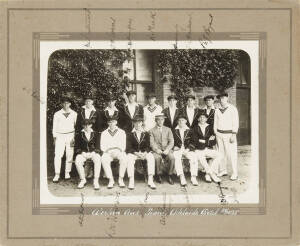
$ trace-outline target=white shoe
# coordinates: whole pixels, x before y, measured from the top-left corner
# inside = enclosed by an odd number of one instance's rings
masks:
[[[53,179],[53,183],[57,183],[59,180],[60,175],[59,174],[55,174],[54,178]]]
[[[156,189],[156,186],[153,181],[153,176],[149,176],[148,179],[148,186],[152,189]]]
[[[222,181],[221,180],[221,179],[217,177],[217,175],[213,173],[211,174],[210,175],[213,181],[217,183]]]
[[[223,171],[217,174],[218,177],[226,176],[227,175],[227,171]]]
[[[69,172],[66,172],[65,175],[65,180],[67,180],[71,178]]]
[[[230,178],[232,180],[237,180],[238,179],[238,175],[236,174],[232,174]]]
[[[93,183],[94,187],[95,190],[99,190],[100,188],[98,179],[94,179]]]
[[[113,188],[114,184],[114,179],[112,178],[108,180],[110,181],[109,182],[107,188],[109,189]]]
[[[135,189],[134,188],[134,178],[132,177],[130,178],[129,179],[129,184],[128,188],[131,190]]]
[[[180,180],[181,186],[186,186],[187,183],[184,175],[180,175]]]
[[[78,189],[82,189],[85,185],[86,183],[86,179],[82,179],[78,185],[78,187],[77,185]]]
[[[210,182],[208,183],[212,182],[212,180],[209,174],[206,174],[205,177],[206,182]]]
[[[195,176],[193,176],[192,178],[191,176],[191,181],[192,185],[197,186],[198,186],[198,182]]]
[[[119,187],[124,188],[125,186],[123,179],[124,178],[119,177],[118,184],[119,182]]]

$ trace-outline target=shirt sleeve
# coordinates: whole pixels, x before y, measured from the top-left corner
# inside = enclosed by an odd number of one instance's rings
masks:
[[[218,112],[219,111],[215,110],[214,117],[214,124],[213,129],[215,134],[217,134],[217,130],[218,120]]]
[[[58,117],[57,113],[55,113],[53,119],[53,128],[52,133],[54,138],[57,137],[57,126],[58,122],[56,121],[58,121]]]
[[[236,107],[233,107],[232,114],[232,132],[236,134],[238,132],[239,126],[239,117],[238,112]]]

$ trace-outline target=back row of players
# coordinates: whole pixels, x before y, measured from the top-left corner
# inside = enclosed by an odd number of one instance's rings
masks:
[[[106,176],[109,180],[107,188],[114,188],[114,179],[111,168],[111,162],[116,159],[120,161],[118,183],[120,187],[125,187],[123,179],[127,170],[129,181],[128,189],[134,189],[134,167],[136,160],[147,160],[148,186],[153,189],[157,189],[153,177],[156,176],[157,183],[162,183],[163,163],[168,164],[167,182],[174,184],[172,176],[174,172],[180,177],[181,186],[187,185],[183,170],[182,157],[187,158],[190,163],[191,181],[192,185],[198,185],[197,177],[199,164],[203,166],[206,173],[205,178],[207,182],[221,182],[220,176],[227,175],[227,164],[231,164],[232,170],[231,180],[236,180],[238,176],[237,169],[237,147],[236,136],[239,125],[238,113],[236,107],[228,103],[228,93],[218,94],[220,104],[219,108],[214,108],[215,96],[207,95],[204,99],[206,105],[202,110],[195,105],[195,96],[190,94],[187,98],[187,106],[181,109],[177,109],[177,99],[175,95],[168,96],[168,107],[164,109],[156,103],[156,95],[148,95],[148,104],[144,107],[136,103],[136,94],[133,90],[127,92],[128,103],[121,108],[116,107],[116,97],[110,97],[105,110],[99,111],[93,106],[94,98],[90,96],[84,97],[85,104],[78,113],[71,109],[72,100],[66,97],[62,98],[62,109],[54,113],[53,126],[53,133],[55,148],[55,155],[54,159],[55,175],[52,182],[58,182],[60,177],[61,162],[65,150],[66,152],[66,162],[65,179],[70,179],[70,173],[73,161],[74,149],[76,154],[75,163],[80,179],[78,188],[83,188],[87,181],[85,176],[84,167],[86,160],[91,159],[94,164],[94,178],[93,183],[95,190],[99,189],[99,178],[102,165]],[[206,158],[210,158],[209,164]]]

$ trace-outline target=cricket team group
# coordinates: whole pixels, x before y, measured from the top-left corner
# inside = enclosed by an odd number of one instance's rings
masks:
[[[168,106],[164,109],[156,103],[156,94],[147,95],[148,104],[144,107],[136,102],[136,91],[127,91],[128,102],[121,107],[116,108],[116,98],[112,95],[107,101],[107,107],[101,112],[94,107],[94,98],[89,95],[84,98],[84,104],[78,113],[72,110],[72,99],[68,97],[61,98],[62,108],[54,114],[53,123],[53,135],[55,147],[54,161],[55,175],[52,182],[59,183],[62,158],[66,151],[66,160],[65,179],[69,179],[75,151],[75,165],[80,178],[78,189],[84,188],[87,181],[84,166],[87,160],[93,161],[94,167],[93,184],[95,191],[100,188],[99,181],[101,165],[108,180],[107,188],[112,189],[115,183],[111,165],[114,160],[118,160],[119,164],[118,177],[118,187],[125,187],[124,178],[126,171],[129,179],[128,188],[132,190],[135,186],[134,174],[136,161],[140,160],[146,166],[147,174],[146,182],[151,189],[156,189],[155,182],[162,184],[165,176],[168,183],[174,185],[174,175],[179,176],[181,186],[187,186],[183,165],[184,159],[188,160],[192,186],[198,186],[197,176],[200,168],[204,169],[206,182],[220,182],[222,176],[228,175],[227,167],[231,165],[230,179],[235,181],[238,177],[237,162],[237,140],[236,136],[239,126],[239,118],[237,108],[228,102],[228,93],[222,93],[216,96],[208,95],[204,97],[205,108],[197,108],[194,94],[188,95],[186,105],[182,109],[177,108],[177,98],[174,94],[168,97]],[[218,107],[214,107],[217,101]]]

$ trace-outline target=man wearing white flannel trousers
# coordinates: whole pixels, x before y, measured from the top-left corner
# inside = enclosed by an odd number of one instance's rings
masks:
[[[233,105],[228,102],[228,93],[220,93],[217,97],[220,101],[221,107],[215,111],[214,126],[214,131],[216,135],[217,145],[218,150],[220,151],[224,158],[224,161],[220,163],[220,171],[218,175],[219,177],[227,175],[227,164],[230,164],[232,167],[232,171],[231,180],[235,180],[238,178],[237,161],[237,140],[236,135],[238,131],[239,125],[239,118],[237,108]]]
[[[103,152],[102,159],[102,165],[104,169],[106,175],[109,181],[107,188],[112,189],[114,184],[114,180],[111,167],[111,162],[114,160],[119,160],[119,178],[118,182],[120,187],[125,187],[123,180],[127,167],[127,156],[125,152],[126,146],[126,135],[125,131],[117,127],[117,122],[118,118],[117,116],[113,116],[108,119],[108,128],[102,132],[101,136],[100,145],[101,151]]]
[[[75,128],[77,117],[77,113],[70,108],[71,104],[71,98],[65,97],[61,99],[62,105],[62,109],[58,111],[54,114],[53,123],[53,136],[55,148],[55,155],[54,159],[55,175],[53,179],[54,183],[58,182],[60,177],[61,162],[65,149],[66,151],[65,179],[71,179],[69,174],[71,170],[74,151],[74,144]]]

